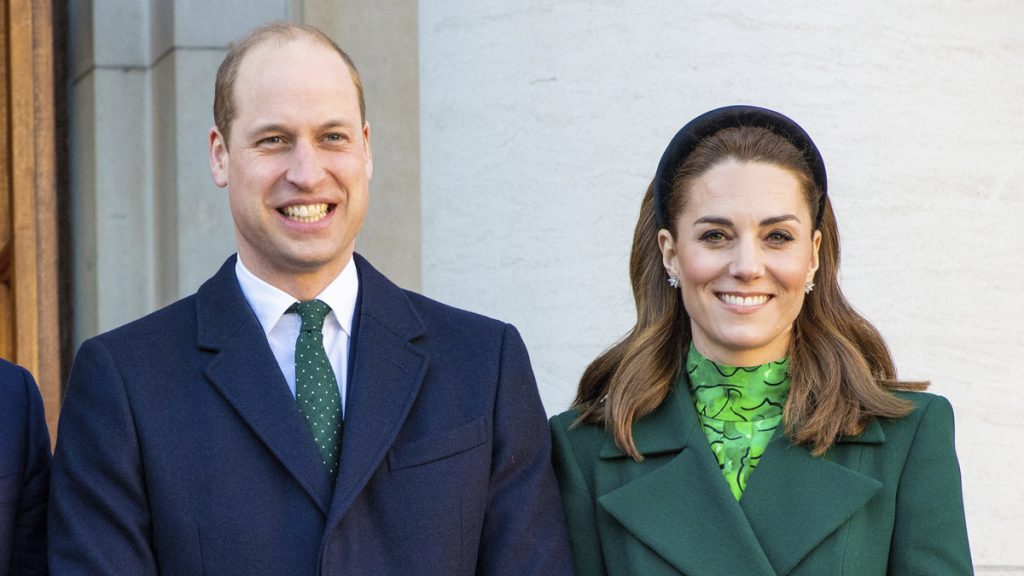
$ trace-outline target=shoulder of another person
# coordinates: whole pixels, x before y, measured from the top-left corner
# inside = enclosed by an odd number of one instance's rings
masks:
[[[41,412],[42,401],[40,393],[33,376],[26,368],[0,358],[0,400],[6,408],[10,409],[16,406],[23,410],[26,405],[36,405]]]
[[[33,381],[30,373],[21,366],[0,359],[0,427],[4,432],[4,442],[12,443],[17,439],[5,437],[9,434],[13,434],[24,427],[25,421],[26,407],[30,402],[30,395],[33,391],[29,389]],[[7,450],[0,450],[0,455],[4,454]],[[0,477],[5,473],[0,469]]]
[[[16,364],[0,358],[0,391],[4,392],[5,398],[15,394],[22,394],[25,387],[24,382],[26,378],[31,378],[31,374],[24,368]]]
[[[28,433],[33,428],[46,427],[42,397],[31,373],[22,366],[0,359],[0,439],[0,477],[6,476],[13,470],[9,467],[13,461],[21,462],[22,452],[29,438]]]

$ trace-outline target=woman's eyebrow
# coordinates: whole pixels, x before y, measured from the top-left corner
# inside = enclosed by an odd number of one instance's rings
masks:
[[[711,224],[731,227],[735,225],[731,220],[725,217],[711,215],[701,217],[695,220],[693,224]],[[796,221],[798,224],[801,220],[796,216],[792,214],[785,214],[766,218],[760,222],[760,226],[768,226],[787,221]]]
[[[732,221],[724,217],[716,216],[710,215],[712,216],[704,216],[699,218],[694,221],[694,225],[707,223],[708,224],[722,225],[723,226],[731,227],[734,225]]]
[[[786,221],[795,221],[800,224],[800,219],[796,216],[792,214],[784,214],[777,216],[767,218],[761,221],[761,226],[767,226],[777,224]]]

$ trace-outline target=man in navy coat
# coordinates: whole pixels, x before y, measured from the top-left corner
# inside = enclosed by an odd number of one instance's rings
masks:
[[[12,576],[43,575],[47,574],[46,555],[46,529],[47,497],[50,469],[50,442],[45,420],[42,400],[31,373],[0,358],[0,574]]]
[[[571,572],[562,510],[551,466],[547,427],[527,355],[517,331],[509,325],[446,306],[396,287],[353,250],[365,214],[373,165],[359,77],[347,56],[319,30],[277,23],[257,30],[232,47],[218,74],[209,154],[213,180],[227,190],[239,251],[197,293],[140,320],[85,342],[77,355],[62,413],[51,492],[50,561],[54,574],[304,575],[557,575]]]

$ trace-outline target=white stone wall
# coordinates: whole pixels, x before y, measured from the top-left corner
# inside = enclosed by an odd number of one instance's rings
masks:
[[[1024,573],[1024,457],[1024,393],[1015,365],[1024,355],[1024,225],[1024,4],[1006,0],[966,2],[785,2],[754,6],[748,2],[563,2],[552,0],[420,2],[420,53],[423,288],[428,295],[516,323],[527,342],[548,412],[564,410],[586,363],[630,328],[633,312],[627,273],[628,251],[639,203],[666,142],[685,121],[714,106],[746,102],[777,109],[800,121],[822,149],[843,237],[843,286],[850,300],[885,333],[903,377],[927,379],[954,404],[972,550],[978,573]]]
[[[295,11],[286,0],[224,0],[208,3],[191,0],[90,0],[68,2],[71,196],[73,229],[74,343],[127,322],[194,291],[234,250],[234,235],[225,192],[214,185],[209,176],[207,137],[212,121],[213,79],[229,42],[260,22],[290,17]]]

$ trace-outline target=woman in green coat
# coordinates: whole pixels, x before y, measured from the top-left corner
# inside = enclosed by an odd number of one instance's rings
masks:
[[[572,410],[552,418],[556,464],[578,575],[696,576],[843,575],[957,575],[972,574],[950,404],[942,397],[920,392],[926,384],[897,381],[892,359],[878,331],[848,305],[838,285],[839,240],[821,156],[807,133],[787,116],[748,105],[708,111],[682,128],[667,148],[643,203],[633,242],[630,272],[637,309],[637,323],[627,336],[593,361],[584,374]]]

